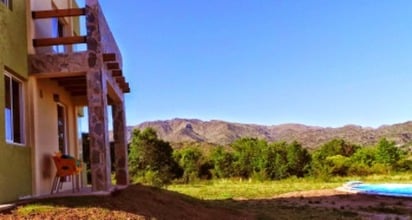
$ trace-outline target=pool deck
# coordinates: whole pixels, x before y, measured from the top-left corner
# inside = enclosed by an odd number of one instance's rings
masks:
[[[340,187],[335,188],[335,190],[348,193],[355,194],[359,194],[359,191],[351,189],[348,187],[344,186],[340,186]]]

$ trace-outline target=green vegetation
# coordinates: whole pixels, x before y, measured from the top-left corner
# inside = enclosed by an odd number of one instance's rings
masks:
[[[328,142],[310,152],[296,141],[291,143],[281,142],[268,143],[266,140],[254,138],[241,138],[226,147],[218,146],[207,150],[194,146],[188,146],[173,150],[169,143],[158,139],[155,131],[151,127],[142,131],[138,130],[133,131],[132,142],[130,146],[129,163],[130,173],[134,181],[159,186],[163,186],[173,183],[195,183],[201,180],[214,180],[209,183],[213,184],[222,179],[240,179],[244,181],[265,181],[289,179],[296,181],[300,178],[307,177],[323,180],[329,180],[334,177],[361,176],[377,174],[390,174],[409,171],[412,167],[412,155],[405,146],[397,146],[395,142],[383,138],[375,146],[360,146],[349,143],[341,139],[335,139]]]
[[[148,183],[155,186],[162,186],[170,183],[172,179],[176,178],[181,176],[181,170],[176,162],[172,159],[173,150],[169,143],[158,139],[156,132],[150,128],[141,132],[138,130],[133,130],[133,137],[129,154],[129,171],[134,181]]]
[[[334,189],[349,181],[356,180],[373,183],[374,182],[399,183],[410,183],[412,180],[412,176],[406,173],[400,173],[389,176],[385,175],[355,176],[347,177],[333,177],[327,181],[312,177],[300,178],[295,177],[274,181],[263,181],[235,179],[221,179],[209,181],[199,181],[195,183],[187,184],[174,184],[167,187],[168,190],[174,191],[191,196],[195,198],[209,200],[232,199],[240,198],[245,199],[250,199],[269,198],[278,195],[291,192],[296,192],[312,190]]]
[[[52,211],[55,207],[51,206],[53,205],[37,204],[30,204],[26,206],[19,209],[18,210],[18,214],[22,216],[29,216],[33,213],[46,213]]]
[[[344,179],[335,179],[329,182],[320,181],[313,178],[298,178],[295,177],[291,178],[275,181],[260,181],[236,179],[221,179],[210,181],[200,181],[196,183],[186,184],[174,184],[167,187],[168,190],[174,191],[192,196],[199,199],[211,200],[230,199],[238,198],[251,199],[266,198],[289,192],[293,192],[322,189],[332,189],[342,185]]]

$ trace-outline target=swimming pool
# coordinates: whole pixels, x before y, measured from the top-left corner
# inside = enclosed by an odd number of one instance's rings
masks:
[[[342,190],[358,193],[374,195],[393,196],[400,197],[412,197],[412,184],[397,184],[393,183],[381,184],[369,184],[358,181],[350,181],[342,186],[341,189],[344,189]]]

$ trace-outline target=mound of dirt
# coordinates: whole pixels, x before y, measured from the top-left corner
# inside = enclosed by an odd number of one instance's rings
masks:
[[[254,217],[244,212],[220,207],[206,201],[202,201],[194,198],[177,193],[152,187],[140,185],[132,185],[125,189],[115,192],[108,196],[90,196],[59,198],[45,199],[29,201],[30,203],[42,208],[28,208],[27,204],[19,206],[7,213],[0,213],[0,219],[98,219],[214,219],[254,219]]]

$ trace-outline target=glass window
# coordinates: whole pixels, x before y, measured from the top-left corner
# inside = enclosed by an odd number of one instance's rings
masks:
[[[66,142],[67,144],[66,131],[66,114],[64,106],[60,104],[58,104],[57,107],[57,119],[58,137],[59,151],[63,153],[64,154],[68,154],[67,147]]]
[[[2,3],[6,5],[9,9],[12,9],[12,0],[0,0],[0,3]]]
[[[13,77],[5,72],[4,79],[5,87],[5,125],[6,141],[10,143],[24,144],[23,113],[23,89],[22,82]]]

